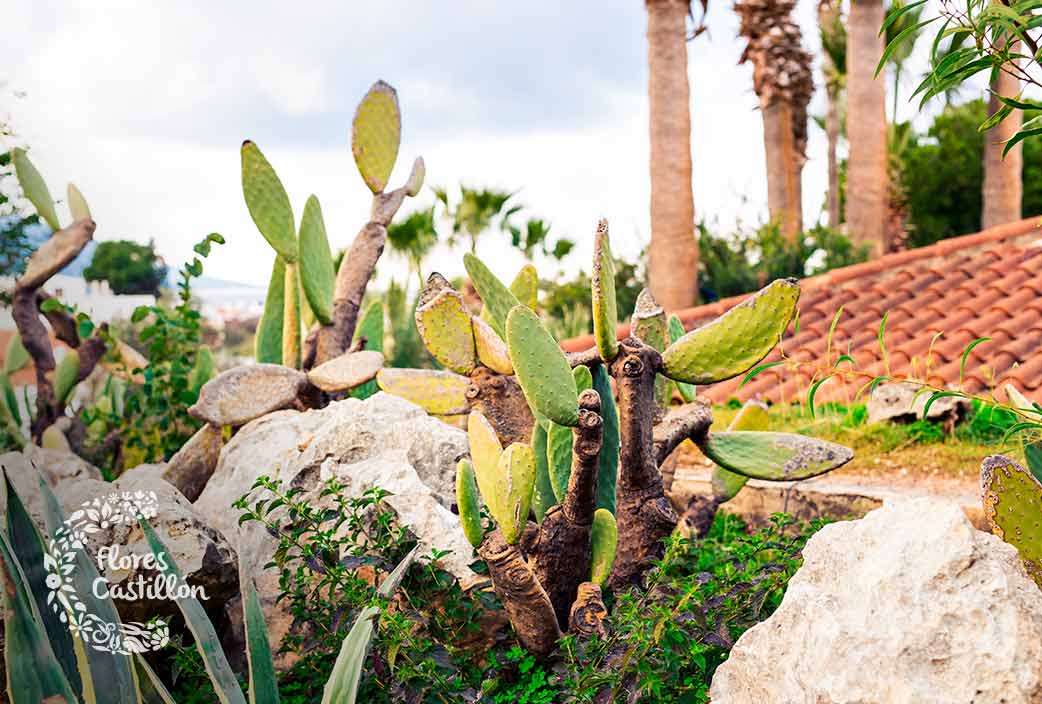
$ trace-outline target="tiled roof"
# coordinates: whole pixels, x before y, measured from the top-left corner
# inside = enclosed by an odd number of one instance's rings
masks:
[[[849,401],[872,376],[889,375],[877,337],[883,315],[888,314],[884,337],[891,377],[917,377],[939,387],[958,387],[963,350],[977,338],[992,338],[975,346],[967,357],[962,383],[965,391],[980,392],[1010,382],[1028,395],[1042,400],[1042,232],[1036,217],[835,270],[802,280],[798,333],[792,324],[779,347],[764,360],[764,364],[786,357],[800,363],[779,365],[760,373],[739,389],[743,376],[699,390],[713,402],[757,397],[779,403],[805,399],[815,370],[825,369],[828,329],[840,306],[843,310],[832,339],[831,362],[849,351],[863,377],[827,380],[819,389],[814,401]],[[708,322],[746,298],[748,294],[677,312],[688,330]],[[568,340],[561,346],[571,352],[591,347],[592,336]],[[619,326],[620,337],[628,334],[628,326]]]

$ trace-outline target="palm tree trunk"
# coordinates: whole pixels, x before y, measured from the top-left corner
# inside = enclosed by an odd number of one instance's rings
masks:
[[[691,132],[686,42],[689,0],[645,0],[648,17],[649,109],[650,119],[651,235],[648,266],[648,276],[653,296],[667,309],[678,309],[695,304],[698,294],[698,244],[695,238],[692,183]]]
[[[827,201],[828,223],[831,228],[837,228],[841,221],[839,170],[837,152],[840,131],[839,103],[839,90],[830,86],[827,91],[827,106],[825,122],[827,141],[828,186]]]
[[[762,108],[768,188],[768,207],[771,219],[779,223],[783,233],[789,241],[794,241],[802,231],[802,212],[801,173],[803,159],[795,143],[792,106],[788,101],[778,100]]]
[[[873,254],[879,255],[886,251],[885,222],[887,210],[887,148],[885,106],[885,83],[883,77],[875,78],[874,72],[883,50],[883,40],[878,34],[884,18],[884,10],[881,0],[853,0],[849,14],[848,35],[848,105],[847,130],[850,146],[846,211],[849,236],[855,241],[869,245]]]
[[[1020,110],[1015,110],[1000,123],[988,131],[985,138],[982,197],[982,229],[1021,219],[1022,215],[1022,143],[1018,143],[1002,158],[1004,143],[1018,131],[1022,123],[1022,114]],[[989,100],[989,114],[992,114],[1002,106],[994,93],[1007,97],[1016,97],[1020,91],[1020,81],[1015,77],[1001,70],[991,85],[992,94]]]

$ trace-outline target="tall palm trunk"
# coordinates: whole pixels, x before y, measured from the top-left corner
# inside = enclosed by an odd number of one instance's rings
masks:
[[[839,98],[839,89],[835,86],[827,86],[827,104],[825,120],[825,128],[827,139],[827,156],[828,178],[827,207],[829,228],[837,228],[840,224],[841,220],[839,167],[837,154],[837,150],[840,133]]]
[[[763,119],[768,191],[768,205],[771,219],[780,223],[783,233],[792,241],[802,232],[802,201],[801,174],[804,163],[807,137],[807,106],[813,92],[810,54],[803,49],[801,31],[791,17],[796,0],[737,0],[734,7],[740,18],[740,34],[749,41],[739,63],[750,62],[753,66],[753,87],[759,99]]]
[[[1022,123],[1022,111],[1014,110],[1006,119],[988,131],[985,138],[984,171],[982,194],[982,229],[1020,219],[1022,215],[1022,142],[1016,145],[1002,158],[1003,143],[1018,131]],[[991,86],[992,94],[989,100],[989,114],[992,114],[1002,106],[995,93],[1007,97],[1016,97],[1020,91],[1020,82],[1016,77],[1000,71]]]
[[[843,19],[841,4],[838,0],[819,0],[818,11],[818,21],[822,46],[822,68],[827,100],[825,123],[827,142],[828,187],[827,198],[828,225],[832,228],[838,228],[842,220],[839,169],[837,153],[841,129],[841,103],[846,77],[846,30]]]
[[[648,272],[652,294],[666,309],[677,309],[695,304],[698,294],[698,244],[695,238],[692,184],[691,133],[686,41],[689,0],[645,0],[648,17],[649,108],[650,116],[651,242],[649,251]]]
[[[852,0],[848,23],[847,133],[850,146],[846,206],[848,233],[854,241],[869,245],[875,255],[886,251],[885,221],[887,214],[887,150],[884,77],[874,78],[874,72],[883,50],[883,40],[878,34],[884,18],[882,0]]]

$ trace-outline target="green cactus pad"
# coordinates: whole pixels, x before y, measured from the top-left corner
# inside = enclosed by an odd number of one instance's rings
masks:
[[[533,450],[530,446],[520,443],[513,443],[500,455],[496,480],[497,497],[495,503],[501,513],[493,515],[508,544],[516,544],[524,531],[528,516],[536,477],[536,468]]]
[[[1042,485],[1029,471],[1002,455],[992,455],[983,460],[981,476],[982,498],[985,516],[993,532],[1006,542],[1017,548],[1027,571],[1042,589]]]
[[[482,316],[492,327],[501,338],[506,339],[506,319],[511,310],[520,304],[515,295],[496,278],[480,259],[470,253],[465,253],[464,258],[464,264],[469,277],[482,300],[486,309]]]
[[[618,535],[615,517],[611,512],[600,507],[595,511],[591,532],[591,566],[590,581],[603,587],[612,571],[617,550]]]
[[[774,481],[790,481],[810,478],[833,470],[853,459],[853,453],[848,447],[802,435],[773,432],[735,431],[709,434],[700,447],[704,454],[723,468],[751,478]]]
[[[563,352],[548,331],[544,328],[536,314],[522,305],[517,305],[508,315],[506,325],[506,338],[516,375],[528,402],[533,410],[560,425],[575,426],[578,422],[578,397],[570,366]]]
[[[498,491],[496,485],[499,469],[499,462],[503,449],[494,428],[480,412],[475,410],[470,413],[467,427],[469,451],[477,482],[486,506],[498,522],[503,508],[497,504]]]
[[[513,375],[514,371],[506,344],[489,324],[477,316],[471,318],[475,347],[478,360],[487,367],[500,374]]]
[[[313,195],[307,199],[301,220],[299,236],[299,260],[301,283],[308,304],[318,321],[324,325],[332,324],[333,297],[335,282],[334,262],[328,240],[321,209],[318,199]]]
[[[661,353],[670,342],[667,322],[664,310],[656,301],[648,289],[642,289],[638,296],[631,321],[631,335]],[[671,400],[673,383],[668,379],[660,374],[655,379],[655,400],[661,406],[668,406]]]
[[[759,292],[713,321],[684,335],[663,352],[663,374],[672,379],[694,384],[709,384],[731,378],[748,370],[761,360],[777,345],[794,314],[800,291],[796,279],[775,280]]]
[[[409,196],[414,197],[419,193],[422,188],[425,178],[425,163],[422,157],[417,157],[414,162],[410,175],[405,186],[406,191]]]
[[[619,463],[620,434],[618,414],[610,378],[603,364],[592,367],[593,388],[599,395],[601,402],[602,430],[602,447],[599,456],[599,464],[597,480],[597,507],[605,509],[614,514],[616,505],[616,487]]]
[[[474,335],[470,314],[467,310],[461,295],[450,287],[440,275],[432,274],[415,310],[415,322],[420,335],[429,352],[445,367],[460,374],[470,374],[477,362]]]
[[[668,322],[670,344],[677,342],[685,333],[685,329],[679,317],[675,315],[670,315]],[[674,384],[685,403],[690,403],[695,400],[697,392],[695,386],[684,382],[676,381]]]
[[[542,424],[536,423],[533,427],[531,444],[536,462],[536,479],[532,501],[532,509],[537,521],[541,523],[548,509],[557,503],[549,475],[547,430]]]
[[[469,379],[451,372],[417,369],[383,368],[378,373],[376,379],[379,388],[388,393],[405,399],[422,407],[429,413],[436,415],[461,415],[471,412],[470,404],[466,396]]]
[[[26,366],[30,361],[30,356],[21,341],[20,334],[16,333],[10,338],[7,346],[4,359],[3,374],[13,374]]]
[[[282,257],[277,255],[274,262],[264,307],[258,326],[255,338],[255,361],[261,363],[282,364],[282,333],[285,299],[285,262]]]
[[[56,398],[63,404],[67,402],[77,383],[80,361],[78,352],[74,349],[69,349],[57,365],[54,372],[53,390]]]
[[[374,300],[367,306],[357,327],[354,334],[353,343],[364,337],[366,341],[362,349],[384,353],[384,307],[382,301]],[[375,394],[379,389],[376,381],[372,380],[355,388],[350,391],[350,397],[365,399]]]
[[[592,307],[595,340],[602,359],[612,361],[618,353],[618,344],[616,334],[618,319],[615,285],[615,272],[608,234],[608,225],[606,220],[600,220],[595,237],[594,248],[593,274],[591,279]]]
[[[243,193],[250,214],[257,228],[270,245],[288,262],[297,261],[298,249],[292,210],[288,196],[276,173],[254,142],[247,140],[241,146],[242,183]]]
[[[745,403],[728,427],[728,431],[766,431],[769,426],[769,418],[766,405],[759,401],[751,400]],[[713,495],[721,501],[727,501],[734,497],[744,486],[749,478],[743,475],[729,471],[717,465],[713,470],[711,481]]]
[[[24,149],[17,148],[12,151],[12,156],[18,181],[24,195],[32,203],[40,218],[46,222],[54,231],[61,229],[55,208],[54,202],[44,180],[29,158]]]
[[[526,306],[535,312],[538,304],[538,272],[532,264],[525,264],[519,271],[513,280],[510,285],[510,290],[515,296],[521,304]]]
[[[73,183],[69,183],[67,187],[67,202],[73,220],[87,219],[91,219],[92,217],[89,207],[83,195]]]
[[[352,152],[362,178],[373,193],[381,193],[386,187],[398,154],[401,132],[401,116],[396,91],[384,81],[377,81],[368,91],[358,106],[352,123]]]
[[[1036,479],[1042,482],[1042,440],[1039,440],[1037,432],[1022,432],[1024,456],[1029,470]],[[1016,408],[1027,411],[1029,420],[1042,423],[1042,413],[1037,410],[1031,401],[1010,384],[1006,384],[1005,388],[1009,402]]]
[[[573,458],[573,446],[574,436],[571,428],[548,421],[547,426],[547,460],[550,483],[557,503],[563,502],[569,483]],[[579,366],[572,370],[578,395],[594,386],[590,369],[584,366]]]
[[[467,459],[461,459],[457,465],[456,482],[456,500],[461,524],[464,534],[468,540],[475,548],[481,545],[484,535],[480,513],[480,500],[473,467]]]
[[[14,422],[15,427],[20,427],[22,420],[17,398],[9,377],[5,374],[0,374],[0,407],[0,411],[6,412]]]
[[[298,277],[297,264],[288,262],[285,266],[284,299],[282,337],[282,364],[299,370],[301,362],[301,329],[300,306],[300,288]]]

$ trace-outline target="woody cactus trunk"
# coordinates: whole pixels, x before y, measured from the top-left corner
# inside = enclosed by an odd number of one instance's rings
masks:
[[[681,442],[691,438],[718,465],[731,497],[743,484],[734,475],[773,480],[798,480],[833,470],[853,457],[848,448],[797,435],[752,431],[762,424],[737,425],[727,432],[710,433],[711,408],[695,399],[695,384],[710,384],[746,372],[771,351],[794,316],[799,289],[794,280],[777,281],[707,325],[685,334],[678,318],[669,319],[647,291],[640,295],[628,338],[618,341],[614,265],[605,221],[596,232],[592,295],[595,347],[567,357],[536,315],[535,272],[525,268],[508,288],[479,260],[468,253],[464,263],[484,306],[480,314],[469,312],[462,297],[440,274],[431,275],[416,312],[417,327],[429,351],[448,370],[382,369],[376,379],[383,390],[411,399],[437,415],[469,414],[470,459],[459,464],[457,502],[465,533],[488,564],[493,584],[523,644],[538,655],[550,653],[562,632],[592,633],[604,631],[601,586],[617,589],[635,585],[664,551],[663,539],[677,527],[677,517],[666,497],[660,466]],[[480,519],[480,496],[496,524],[487,532]],[[666,411],[674,390],[687,402]]]

